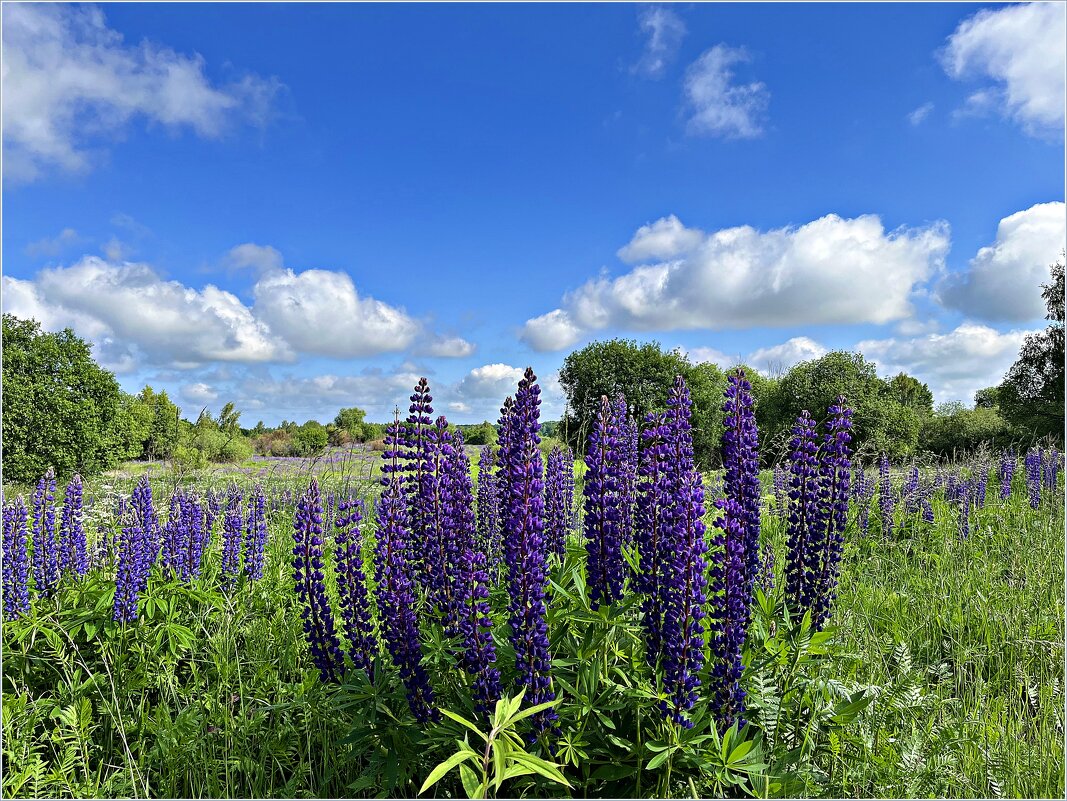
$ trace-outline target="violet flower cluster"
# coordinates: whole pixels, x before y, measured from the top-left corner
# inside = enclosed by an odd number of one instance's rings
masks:
[[[489,567],[494,573],[499,562],[501,545],[500,540],[501,535],[500,502],[495,469],[495,456],[491,445],[481,447],[479,458],[479,467],[477,491],[477,517],[476,526],[478,547],[487,557]]]
[[[1042,463],[1042,481],[1044,489],[1052,493],[1056,491],[1058,484],[1058,474],[1061,468],[1062,454],[1054,447],[1046,452],[1046,457]]]
[[[75,474],[67,486],[61,515],[59,543],[59,572],[64,573],[73,573],[80,577],[86,576],[89,568],[86,536],[83,517],[83,484],[80,475]]]
[[[462,572],[466,552],[476,550],[476,524],[474,514],[474,495],[470,475],[470,465],[462,432],[456,431],[443,442],[443,460],[441,482],[442,508],[441,535],[446,562],[445,569],[445,580],[449,582],[448,611],[446,619],[446,635],[453,636],[457,635],[460,618],[460,589],[455,585],[459,582],[467,583],[468,579]],[[461,566],[460,571],[455,570],[457,565]]]
[[[724,730],[737,723],[739,727],[744,726],[745,694],[740,682],[743,671],[742,652],[746,637],[749,598],[746,592],[744,511],[734,498],[715,502],[721,514],[713,523],[715,531],[712,541],[718,555],[712,562],[708,592],[709,629],[715,658],[711,666],[709,686],[712,710],[720,729]]]
[[[1016,454],[1012,448],[1002,453],[999,464],[998,473],[1000,492],[1000,499],[1003,501],[1009,500],[1011,494],[1014,475],[1017,464]]]
[[[56,527],[54,499],[56,488],[55,471],[50,467],[38,482],[33,497],[32,517],[33,541],[32,565],[35,590],[41,597],[49,597],[54,593],[59,578],[59,558]]]
[[[817,568],[817,555],[811,543],[812,533],[824,525],[823,511],[818,501],[818,449],[815,421],[806,409],[797,419],[792,430],[793,436],[790,444],[791,454],[788,462],[789,482],[789,495],[786,529],[787,534],[786,597],[791,607],[799,611],[812,608],[814,590],[810,578]]]
[[[1034,448],[1027,452],[1024,462],[1029,502],[1032,508],[1036,510],[1040,507],[1042,484],[1042,455],[1040,449]]]
[[[588,582],[591,606],[594,611],[602,605],[609,606],[622,598],[624,578],[624,561],[622,551],[622,507],[625,501],[623,496],[621,438],[618,409],[613,409],[606,396],[602,396],[598,415],[590,432],[586,459],[587,470],[584,480],[584,532],[586,539]]]
[[[750,384],[742,368],[738,369],[729,375],[725,393],[722,450],[725,496],[738,502],[741,512],[741,523],[744,531],[745,565],[744,574],[747,597],[751,598],[756,575],[758,571],[760,550],[760,504],[762,489],[759,479],[758,433]]]
[[[858,526],[864,538],[869,536],[871,502],[875,493],[876,485],[875,478],[859,467],[854,470],[852,485],[852,495],[857,507]]]
[[[363,502],[352,499],[342,499],[338,501],[334,522],[335,534],[335,568],[340,614],[345,635],[349,645],[348,654],[354,666],[365,673],[372,681],[374,660],[377,654],[377,642],[375,638],[369,598],[367,591],[362,552],[362,537],[359,526],[363,518]]]
[[[572,502],[568,503],[568,491],[572,486],[568,480],[567,472],[568,468],[565,449],[556,445],[549,454],[546,466],[545,489],[545,534],[548,551],[562,559],[565,549],[565,542],[571,530],[572,516]]]
[[[663,582],[666,561],[670,556],[670,547],[667,538],[668,509],[671,503],[670,489],[667,483],[667,428],[665,415],[650,412],[646,416],[643,430],[638,473],[635,538],[638,565],[632,578],[633,591],[643,595],[641,605],[642,615],[641,622],[646,638],[646,660],[654,669],[662,656],[663,607],[664,603]]]
[[[486,554],[468,547],[464,551],[457,566],[458,630],[463,644],[458,654],[460,664],[473,680],[473,698],[476,715],[486,722],[502,694],[500,672],[496,665],[496,650],[492,635],[492,620],[490,616],[489,593],[489,578]]]
[[[407,501],[401,481],[403,474],[400,466],[405,440],[399,422],[395,422],[386,430],[383,475],[384,489],[377,502],[378,529],[375,556],[375,572],[380,629],[387,648],[405,686],[409,707],[418,722],[423,723],[438,719],[440,714],[434,705],[434,696],[426,670],[422,665],[422,649],[415,607],[416,603],[411,554],[413,550],[408,522]]]
[[[879,464],[879,506],[883,538],[888,539],[892,538],[893,534],[895,503],[895,498],[892,491],[889,460],[887,454],[882,453]]]
[[[10,621],[30,612],[28,538],[27,524],[28,512],[20,495],[13,502],[3,503],[3,599],[5,620]]]
[[[519,681],[525,686],[524,704],[531,706],[555,700],[550,670],[551,663],[546,617],[547,611],[545,596],[548,578],[547,554],[544,541],[543,475],[539,432],[540,388],[533,370],[528,367],[518,385],[514,400],[509,397],[502,410],[501,428],[502,432],[499,473],[503,492],[504,557],[508,576],[510,640],[514,649]],[[549,735],[556,730],[557,714],[549,708],[531,717],[535,736]]]
[[[323,564],[323,517],[322,498],[317,481],[313,476],[307,489],[298,502],[293,521],[294,546],[293,551],[293,578],[297,595],[302,607],[301,615],[304,633],[312,655],[313,662],[319,670],[323,682],[339,682],[344,674],[344,662],[324,581]],[[237,528],[240,532],[240,505],[237,501]],[[236,557],[231,573],[236,575]],[[234,493],[231,489],[230,502],[232,506]],[[231,515],[227,509],[227,519]]]
[[[668,718],[685,727],[693,726],[687,713],[696,703],[704,659],[703,648],[706,593],[706,551],[702,478],[695,466],[692,438],[690,394],[683,378],[679,375],[674,382],[668,400],[664,434],[664,459],[662,477],[662,496],[665,500],[660,588],[662,600],[662,627],[660,642],[664,690],[667,697],[659,706]],[[743,585],[746,601],[750,592],[746,577]],[[746,530],[741,539],[741,549],[748,535]]]
[[[266,517],[266,499],[261,486],[256,485],[249,495],[247,517],[245,525],[244,558],[243,569],[249,580],[254,581],[261,579],[263,575],[265,555],[265,549],[268,531]]]
[[[632,545],[634,537],[634,519],[636,499],[636,487],[638,466],[639,434],[636,422],[629,413],[625,397],[620,392],[616,397],[613,407],[613,413],[618,433],[619,470],[618,468],[620,525],[622,541],[625,546]]]
[[[404,483],[407,511],[407,524],[412,538],[410,559],[413,565],[415,579],[425,588],[432,579],[432,573],[426,566],[426,553],[435,538],[431,530],[435,524],[435,504],[439,499],[434,468],[436,432],[432,421],[433,399],[426,378],[421,378],[410,397],[409,415],[404,428],[404,447],[401,451],[403,461],[400,467],[405,476]]]
[[[242,533],[242,498],[238,486],[234,483],[228,488],[227,501],[223,523],[223,530],[221,572],[223,583],[231,586],[236,580],[240,570],[240,556]],[[322,512],[320,496],[318,511],[320,518],[319,522],[320,530],[322,523],[321,518]]]

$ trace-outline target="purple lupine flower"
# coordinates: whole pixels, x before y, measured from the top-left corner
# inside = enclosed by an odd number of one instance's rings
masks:
[[[322,682],[339,682],[344,673],[344,662],[324,581],[323,566],[323,539],[322,498],[317,481],[314,477],[298,503],[293,520],[293,531],[295,543],[293,550],[293,577],[297,594],[302,606],[303,629],[312,654],[313,663],[318,668]],[[240,500],[236,492],[231,489],[229,507],[233,508],[235,495],[238,538],[240,530]],[[236,556],[230,573],[236,575]],[[230,508],[227,509],[227,519],[231,516]]]
[[[857,467],[854,473],[852,485],[852,494],[858,509],[858,525],[865,539],[869,534],[869,530],[871,503],[876,487],[874,478],[861,468]],[[928,498],[925,506],[930,506]]]
[[[748,599],[752,599],[752,590],[758,570],[760,550],[760,504],[762,492],[759,476],[758,432],[754,412],[754,402],[751,392],[751,386],[742,369],[738,369],[729,376],[723,407],[725,431],[722,442],[722,455],[724,470],[724,485],[726,496],[737,501],[742,510],[742,521],[745,537],[745,579]]]
[[[545,534],[548,551],[561,559],[565,551],[565,542],[570,532],[571,520],[571,511],[568,507],[566,495],[568,487],[566,472],[566,461],[563,448],[556,445],[549,454],[546,467],[545,488]]]
[[[1040,507],[1041,497],[1041,475],[1042,455],[1040,449],[1030,449],[1025,458],[1025,468],[1029,501],[1032,508],[1036,510]]]
[[[1013,448],[1003,452],[1001,458],[999,467],[1000,497],[1003,502],[1007,500],[1011,497],[1012,483],[1017,463],[1017,459]]]
[[[375,638],[363,564],[362,541],[359,525],[363,518],[363,502],[358,500],[338,500],[337,513],[334,523],[335,529],[335,568],[340,610],[344,630],[349,646],[349,655],[355,667],[365,672],[372,681],[374,660],[377,654],[377,642]]]
[[[893,520],[895,505],[895,501],[892,491],[890,476],[890,468],[887,454],[882,453],[879,465],[879,506],[881,518],[883,538],[888,539],[893,536]]]
[[[913,465],[910,469],[907,477],[902,485],[900,496],[904,509],[905,514],[910,515],[918,513],[920,506],[920,472],[918,466]]]
[[[699,673],[703,663],[703,626],[706,580],[706,552],[702,479],[694,464],[691,422],[691,400],[684,378],[677,376],[669,396],[666,418],[664,476],[668,506],[665,512],[664,541],[666,558],[662,566],[663,624],[661,639],[664,688],[668,698],[659,705],[665,716],[686,728],[693,725],[686,713],[694,706],[700,681]]]
[[[636,423],[629,414],[625,397],[620,393],[616,397],[613,407],[614,424],[618,432],[617,446],[618,458],[619,509],[619,525],[622,543],[626,546],[632,545],[634,537],[634,514],[636,499],[636,485],[638,465],[638,431]]]
[[[476,548],[473,488],[470,477],[470,466],[462,433],[457,431],[453,433],[446,432],[441,438],[440,490],[441,494],[441,551],[449,584],[448,606],[445,621],[446,636],[454,636],[458,632],[459,614],[457,591],[454,585],[459,576],[453,576],[453,566],[461,564],[464,552]]]
[[[244,559],[244,572],[252,582],[258,580],[263,577],[265,550],[267,535],[266,508],[266,500],[261,486],[256,485],[249,494],[247,518],[245,528]]]
[[[10,621],[30,612],[29,577],[29,561],[27,551],[28,536],[27,525],[28,514],[21,495],[12,502],[3,504],[3,595],[5,620]]]
[[[1047,459],[1043,460],[1042,467],[1042,481],[1045,489],[1054,493],[1057,488],[1058,477],[1061,461],[1061,455],[1056,448],[1051,448],[1047,453]]]
[[[170,499],[168,519],[161,529],[161,561],[164,572],[169,576],[178,576],[181,571],[181,564],[185,550],[185,544],[187,540],[182,513],[183,494],[180,488],[173,492]]]
[[[75,474],[66,488],[61,516],[59,565],[61,572],[72,572],[81,577],[87,574],[89,565],[86,544],[86,536],[83,518],[83,484],[80,475]]]
[[[716,551],[712,564],[708,589],[709,628],[714,659],[711,667],[710,690],[712,710],[722,732],[735,723],[744,727],[745,693],[739,682],[743,672],[742,653],[747,631],[748,599],[746,592],[744,511],[734,499],[724,499],[715,502],[721,513],[713,524],[716,532],[712,538]]]
[[[138,515],[131,510],[122,522],[122,530],[119,545],[118,563],[116,571],[116,588],[113,607],[113,619],[117,622],[125,624],[135,622],[138,617],[138,605],[140,596],[144,590],[144,579],[142,575],[142,567],[145,562],[144,552],[147,548],[146,537]]]
[[[610,605],[621,599],[624,579],[624,561],[622,551],[621,513],[622,497],[620,438],[617,410],[613,410],[606,396],[602,396],[599,413],[590,432],[586,458],[587,470],[584,483],[584,531],[586,538],[588,581],[591,608],[595,611],[601,605]]]
[[[486,554],[490,568],[495,572],[500,556],[500,505],[495,468],[495,458],[492,446],[486,445],[481,448],[479,459],[479,470],[477,492],[477,537],[479,549]]]
[[[158,558],[161,544],[161,529],[154,505],[150,482],[146,474],[137,483],[131,497],[130,511],[134,516],[138,533],[136,553],[137,557],[135,568],[138,596],[146,590],[149,576]]]
[[[824,510],[823,516],[824,526],[817,541],[813,538],[812,544],[819,554],[819,568],[813,578],[812,626],[817,631],[823,628],[836,595],[839,568],[847,522],[849,490],[851,467],[852,410],[846,406],[844,396],[839,396],[829,408],[823,444],[819,454],[819,502]]]
[[[984,508],[987,494],[987,489],[990,472],[990,466],[984,462],[980,462],[976,469],[974,502],[977,509]]]
[[[458,628],[463,644],[458,654],[460,663],[464,669],[473,679],[473,696],[475,712],[483,721],[487,720],[501,694],[500,670],[496,667],[496,651],[491,632],[492,626],[489,601],[489,578],[486,569],[487,561],[484,553],[467,548],[460,557],[457,574],[458,615],[459,619]]]
[[[666,443],[667,433],[664,415],[649,412],[646,416],[639,461],[635,536],[638,564],[633,576],[633,587],[636,592],[643,594],[641,623],[646,635],[646,661],[654,669],[662,654],[662,638],[664,601],[663,592],[664,565],[670,554],[670,545],[667,541],[668,516],[667,511],[671,503],[666,466],[668,456]]]
[[[240,556],[242,533],[242,499],[240,491],[236,483],[232,483],[229,488],[227,496],[227,502],[223,522],[223,538],[221,568],[222,579],[224,584],[232,585],[236,581],[240,567]],[[319,522],[321,535],[321,517],[322,513],[321,496],[319,496],[318,514],[320,518]],[[319,494],[316,483],[316,494]]]
[[[181,511],[183,528],[186,535],[185,548],[179,573],[181,579],[186,582],[190,582],[195,578],[199,578],[202,568],[203,554],[207,545],[208,533],[205,523],[205,515],[204,510],[197,498],[191,494],[187,494],[183,497]]]
[[[50,467],[38,482],[33,498],[33,549],[32,560],[34,583],[37,594],[43,597],[49,597],[55,591],[59,574],[59,558],[56,532],[54,498],[56,486],[54,470]]]
[[[539,429],[540,390],[533,369],[528,367],[519,383],[514,402],[509,398],[503,409],[502,428],[507,432],[501,454],[501,469],[507,478],[504,482],[504,553],[508,574],[510,640],[514,648],[519,680],[525,687],[524,704],[531,706],[555,700],[550,670],[551,663],[546,618],[547,555],[543,539],[543,487]],[[531,717],[536,737],[555,732],[558,715],[549,708]]]
[[[436,434],[432,420],[433,406],[428,381],[421,377],[410,398],[409,414],[404,431],[406,438],[403,452],[407,506],[407,521],[412,539],[409,557],[415,566],[414,576],[424,589],[436,577],[426,564],[427,551],[433,544],[436,538],[431,530],[435,524],[434,505],[438,500],[437,476],[434,469]]]
[[[385,488],[377,500],[378,533],[375,554],[375,568],[380,630],[388,650],[405,686],[409,707],[418,722],[423,723],[438,719],[440,714],[434,705],[434,696],[426,670],[422,665],[422,650],[416,613],[412,561],[409,555],[413,549],[407,519],[407,511],[399,463],[403,441],[400,425],[397,420],[387,429],[382,482]]]
[[[955,496],[958,509],[958,530],[960,539],[965,540],[969,538],[971,527],[971,511],[973,487],[971,481],[961,481],[956,488]]]
[[[450,634],[455,630],[456,614],[452,586],[454,558],[454,545],[447,530],[450,522],[447,510],[452,504],[449,484],[446,478],[447,461],[455,457],[453,438],[447,427],[445,416],[439,416],[425,443],[426,468],[423,475],[418,498],[414,507],[423,510],[425,527],[421,539],[423,585],[427,591],[427,598],[435,609],[446,631]]]
[[[791,452],[788,464],[790,490],[787,523],[786,599],[798,613],[812,606],[812,575],[817,563],[813,560],[814,550],[810,542],[813,532],[822,525],[822,508],[818,502],[818,450],[814,420],[805,409],[792,428]]]

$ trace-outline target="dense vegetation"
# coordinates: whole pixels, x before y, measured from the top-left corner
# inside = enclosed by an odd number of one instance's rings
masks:
[[[415,389],[412,418],[387,431],[381,483],[330,471],[253,483],[163,474],[153,482],[68,485],[61,508],[48,475],[28,502],[7,498],[4,509],[4,796],[140,796],[547,795],[602,796],[1049,796],[1063,795],[1063,508],[1060,454],[1048,449],[980,458],[947,468],[849,469],[851,411],[835,398],[824,421],[800,415],[783,465],[760,476],[752,388],[735,372],[722,405],[724,472],[708,476],[695,472],[685,379],[678,377],[664,407],[638,423],[622,399],[601,399],[582,470],[572,472],[565,451],[554,449],[542,474],[535,384],[529,372],[501,420],[500,447],[482,448],[475,468],[459,433],[432,417],[424,384]]]

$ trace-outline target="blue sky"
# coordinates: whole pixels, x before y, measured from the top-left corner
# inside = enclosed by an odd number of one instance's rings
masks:
[[[340,405],[360,405],[382,420],[421,375],[429,376],[442,411],[458,422],[491,419],[527,363],[545,380],[546,418],[563,407],[554,376],[567,352],[593,339],[618,335],[657,341],[724,365],[743,359],[770,373],[833,348],[860,348],[886,374],[905,369],[929,383],[939,401],[963,399],[1001,378],[1027,332],[1043,327],[1039,285],[1064,246],[1064,79],[1067,18],[1060,4],[322,5],[181,5],[32,6],[6,3],[3,10],[3,309],[84,335],[128,390],[166,387],[190,417],[234,399],[247,420],[329,419]]]

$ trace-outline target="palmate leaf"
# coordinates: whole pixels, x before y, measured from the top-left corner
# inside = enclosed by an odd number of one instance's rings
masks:
[[[473,753],[469,751],[461,751],[454,754],[434,768],[428,776],[419,791],[419,795],[423,794],[427,789],[435,784],[448,773],[451,769],[473,757]]]
[[[544,777],[570,788],[571,784],[563,775],[559,769],[560,766],[536,756],[523,752],[515,752],[509,756],[513,762],[517,762]]]

